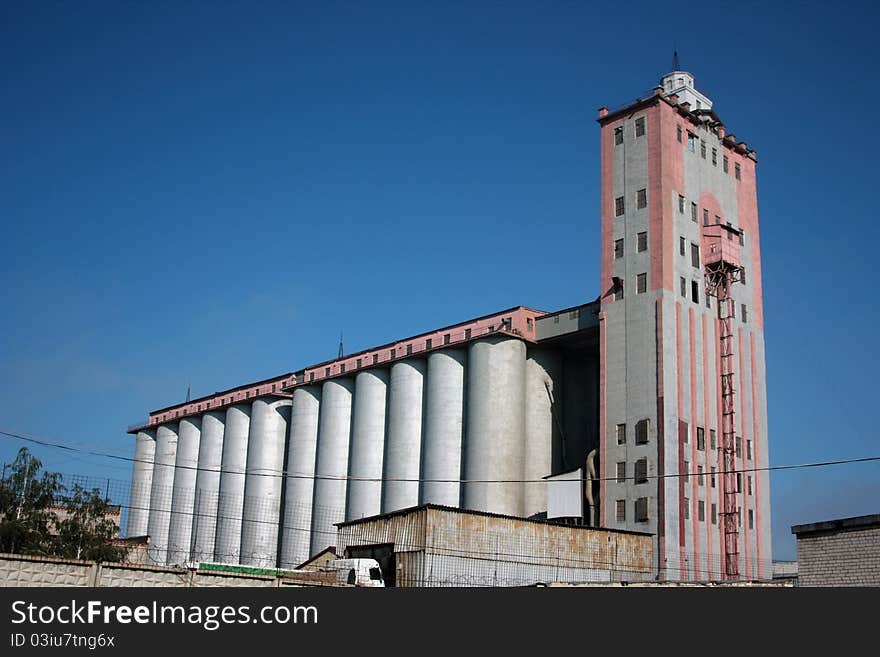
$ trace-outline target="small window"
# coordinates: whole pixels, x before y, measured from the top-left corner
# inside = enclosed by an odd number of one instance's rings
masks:
[[[735,163],[735,177],[737,180],[741,180],[741,168],[739,163]]]
[[[710,469],[710,486],[713,488],[717,487],[716,486],[716,469],[713,465]]]
[[[682,141],[683,133],[682,128],[679,124],[677,127],[677,140],[680,144]]]
[[[705,522],[705,502],[702,500],[698,500],[698,521]]]
[[[698,244],[691,243],[691,256],[692,266],[696,268],[700,268],[700,248]]]
[[[412,344],[407,344],[406,347],[406,355],[411,355],[412,353]]]
[[[697,427],[697,448],[700,452],[705,450],[705,429],[702,427]]]
[[[748,319],[747,308],[746,304],[741,304],[741,318],[743,323],[747,323]]]
[[[705,295],[706,308],[711,308],[711,298],[707,291],[707,293]]]
[[[619,522],[625,522],[626,518],[625,510],[626,506],[626,500],[616,500],[615,509],[616,507],[616,520]]]
[[[691,289],[692,301],[695,303],[699,303],[699,285],[697,281],[691,281]]]
[[[341,363],[343,364],[340,364],[340,373],[345,373],[346,369],[346,367],[345,363]]]
[[[380,568],[374,568],[369,568],[370,579],[376,581],[381,581],[382,577]]]
[[[724,174],[729,172],[729,160],[728,156],[724,155],[722,159],[722,166]]]
[[[683,497],[683,511],[684,519],[686,520],[690,519],[690,501],[688,497]]]
[[[685,482],[689,484],[689,476],[690,472],[689,465],[689,461],[685,460],[683,462],[682,470],[682,474],[685,475]]]
[[[742,473],[738,472],[736,474],[736,492],[741,494],[742,490]]]
[[[637,235],[637,252],[643,252],[647,250],[647,232],[639,232]]]
[[[746,447],[747,459],[750,460],[752,459],[752,441],[751,439],[747,439],[746,443]]]
[[[377,353],[372,355],[372,361],[374,365],[377,364],[378,364],[379,356]]]
[[[617,279],[614,286],[614,300],[620,300],[624,299],[624,284],[622,280]]]
[[[626,479],[626,462],[618,462],[616,465],[616,475],[617,483],[625,483]]]
[[[445,344],[445,345],[450,343],[451,336],[449,333],[445,333],[443,337],[443,344]]]
[[[687,282],[685,278],[684,277],[680,277],[680,292],[682,297],[686,298],[687,296]]]
[[[703,222],[704,226],[708,226],[709,224],[709,210],[704,208],[703,213]]]
[[[646,444],[648,441],[648,429],[649,419],[643,419],[636,422],[635,433],[635,444]]]
[[[390,359],[392,359],[392,360],[396,358],[396,348],[392,348],[390,351]]]
[[[744,231],[740,230],[738,234],[739,242],[740,246],[744,246]]]
[[[527,324],[527,331],[532,332],[533,330],[533,326],[534,322],[532,318],[530,317],[526,318]]]
[[[647,200],[646,189],[644,188],[637,191],[637,209],[647,208]]]
[[[747,493],[748,495],[752,495],[752,476],[748,474],[747,479]]]
[[[697,465],[697,480],[698,486],[704,486],[704,467],[701,465]]]
[[[680,237],[680,246],[679,250],[681,256],[685,256],[686,248],[686,241],[685,237]]]
[[[325,367],[325,377],[331,376],[330,375],[330,367]]]
[[[741,436],[736,436],[735,441],[735,451],[737,459],[742,457],[742,440]]]
[[[634,504],[635,510],[635,522],[648,522],[648,497],[637,498]]]
[[[309,375],[309,382],[313,382],[314,380],[314,372],[310,372]]]
[[[747,281],[746,276],[746,272],[745,267],[741,267],[741,273],[740,278],[742,285],[746,285]]]
[[[356,368],[359,369],[362,367],[362,359],[360,358],[359,357],[356,361]]]
[[[748,525],[750,530],[754,528],[754,519],[753,510],[749,508],[748,513]]]
[[[618,445],[622,445],[626,443],[626,423],[616,424],[616,436]]]
[[[426,350],[430,350],[432,348],[433,344],[433,342],[431,338],[427,338],[426,341],[425,346]]]
[[[645,293],[647,290],[647,273],[641,273],[637,275],[637,294]]]
[[[696,145],[697,139],[696,135],[688,131],[688,150],[691,152],[695,152]]]
[[[623,196],[615,198],[615,216],[622,216],[625,211],[625,204],[624,197]]]
[[[716,430],[712,429],[710,429],[710,448],[713,452],[717,449],[716,436]]]
[[[640,484],[647,483],[648,479],[648,469],[647,458],[640,458],[635,463],[635,467],[634,478],[635,484]]]
[[[638,117],[635,122],[635,136],[638,137],[645,135],[645,121],[644,117]]]
[[[701,155],[702,159],[706,159],[707,148],[706,147],[705,141],[701,141]]]
[[[623,257],[624,253],[624,239],[616,239],[614,245],[614,255],[615,259],[619,259]]]
[[[713,524],[717,524],[717,507],[715,503],[711,503],[711,523]]]
[[[624,127],[620,126],[615,128],[614,133],[614,141],[615,145],[621,145],[623,142],[623,128]]]
[[[712,164],[713,166],[717,166],[717,149],[713,148],[712,151]]]
[[[696,203],[692,202],[691,205],[691,218],[694,223],[698,222],[698,207]]]
[[[465,328],[465,340],[467,340],[471,338],[471,328],[467,328],[466,330]]]
[[[685,209],[685,197],[679,194],[678,199],[678,209],[680,213],[684,213]]]

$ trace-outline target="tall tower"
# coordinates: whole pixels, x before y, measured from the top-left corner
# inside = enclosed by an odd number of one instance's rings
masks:
[[[708,97],[696,90],[692,74],[678,70],[666,74],[651,94],[614,111],[601,108],[601,206],[600,417],[601,509],[603,526],[653,532],[656,536],[655,558],[658,578],[672,580],[745,579],[771,577],[771,556],[767,425],[760,247],[756,184],[756,152],[727,132]]]

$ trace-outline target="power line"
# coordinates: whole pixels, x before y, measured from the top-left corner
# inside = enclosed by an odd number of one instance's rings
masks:
[[[196,466],[157,463],[153,460],[138,459],[105,452],[83,449],[0,430],[0,436],[12,439],[16,439],[48,447],[133,463],[142,463],[177,469],[252,476],[281,477],[296,479],[327,480],[336,481],[399,482],[450,483],[544,483],[546,479],[449,479],[362,477],[350,476],[312,475],[282,470],[275,472],[251,472],[218,468],[207,468]],[[643,476],[639,480],[687,477],[708,477],[732,473],[751,473],[823,467],[880,461],[880,456],[861,457],[786,465],[745,467],[729,471],[719,470],[714,473],[698,472],[656,474]],[[635,476],[627,477],[608,476],[598,478],[594,481],[635,480]]]

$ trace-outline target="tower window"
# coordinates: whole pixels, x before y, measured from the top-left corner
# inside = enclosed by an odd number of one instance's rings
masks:
[[[359,369],[362,367],[362,359],[360,358],[358,358],[356,362],[356,368]]]
[[[691,254],[692,266],[696,268],[700,268],[700,256],[699,245],[692,243],[691,246]]]
[[[626,500],[616,500],[616,520],[619,522],[625,522],[626,517],[625,510],[626,504]]]
[[[709,308],[711,308],[711,298],[709,294],[707,293],[705,296],[706,307]]]
[[[372,357],[372,361],[374,365],[377,364],[378,364],[379,356],[377,353],[374,353]]]
[[[346,367],[345,363],[341,363],[343,364],[340,364],[340,373],[345,373],[346,369]]]
[[[626,479],[626,462],[618,462],[616,465],[616,477],[617,483],[625,483]]]
[[[465,340],[469,340],[471,337],[471,328],[466,328],[465,331],[464,338]]]
[[[705,521],[705,502],[702,500],[698,500],[698,521]]]
[[[647,250],[647,232],[639,232],[637,235],[637,252],[643,252]]]
[[[701,155],[702,159],[706,159],[706,154],[707,150],[705,142],[701,140]]]
[[[687,296],[687,283],[685,278],[684,277],[680,277],[680,292],[682,297],[686,298]]]
[[[679,194],[678,199],[678,208],[680,213],[684,213],[685,209],[685,197]]]
[[[710,486],[713,488],[717,487],[716,486],[716,469],[713,465],[710,469]]]
[[[637,208],[640,209],[647,207],[647,202],[646,189],[642,189],[638,190],[637,195]]]
[[[619,259],[623,257],[624,253],[624,239],[616,239],[614,245],[614,255],[615,259]]]
[[[747,479],[747,493],[748,495],[752,495],[752,476],[748,474]]]
[[[749,439],[746,442],[746,449],[747,459],[750,460],[752,459],[752,441],[753,440]]]
[[[709,210],[704,208],[703,213],[703,220],[704,226],[708,226],[709,224]]]
[[[744,232],[745,231],[741,230],[739,232],[739,242],[742,247],[744,244]]]
[[[741,318],[743,323],[747,323],[748,319],[747,308],[746,304],[741,304]]]
[[[392,359],[392,360],[396,358],[396,349],[394,348],[393,347],[390,351],[390,359]]]
[[[736,473],[736,492],[741,494],[742,490],[742,473],[737,472],[739,473]]]
[[[705,429],[702,427],[697,427],[697,449],[701,451],[705,451]]]
[[[635,484],[647,483],[648,479],[647,462],[647,458],[642,458],[635,461],[634,476],[634,480]]]
[[[615,216],[623,216],[625,209],[625,201],[623,196],[615,198]]]
[[[677,127],[677,140],[680,144],[682,142],[682,138],[683,134],[682,128],[679,124]]]
[[[748,522],[749,528],[750,530],[754,528],[754,513],[752,509],[748,509]]]
[[[624,284],[621,279],[617,279],[614,286],[614,300],[622,300],[624,297]]]
[[[741,168],[739,163],[735,163],[734,170],[735,168],[735,177],[737,180],[741,180]]]
[[[621,445],[626,443],[626,423],[616,424],[616,432],[617,444]]]
[[[433,342],[431,338],[427,338],[429,339],[426,339],[426,344],[425,348],[427,349],[431,349],[433,345]]]
[[[691,152],[695,152],[696,145],[697,139],[696,135],[688,131],[688,150]]]
[[[689,498],[685,497],[683,499],[683,511],[684,519],[687,520],[690,518],[690,510],[689,508],[690,502]]]
[[[697,465],[697,480],[698,486],[704,486],[704,469],[702,465]]]
[[[740,279],[742,284],[745,285],[747,281],[746,280],[746,271],[745,267],[741,267],[741,274]]]
[[[635,444],[648,444],[648,427],[649,419],[643,419],[636,422],[635,433]]]
[[[710,429],[710,448],[713,452],[717,449],[716,434],[716,430],[714,429]]]
[[[685,255],[686,243],[685,237],[681,236],[680,239],[680,255],[683,256]]]
[[[722,159],[722,166],[724,174],[729,172],[729,160],[728,156],[724,155]]]
[[[330,374],[330,367],[325,367],[325,377],[329,376]]]
[[[623,142],[623,127],[621,126],[615,128],[614,133],[614,139],[615,145],[621,145]]]
[[[443,344],[449,344],[450,342],[451,336],[449,333],[445,333],[443,337]]]
[[[699,303],[699,284],[695,281],[691,281],[691,289],[692,301],[695,303]]]
[[[742,458],[742,440],[741,436],[735,436],[735,448],[736,458]]]
[[[692,221],[696,223],[698,220],[698,207],[696,203],[692,202],[691,205],[691,217]]]
[[[645,121],[644,117],[638,117],[635,122],[635,136],[638,137],[645,135]]]
[[[412,353],[412,344],[407,344],[406,347],[406,355],[411,355]]]
[[[647,291],[647,273],[641,273],[637,275],[637,293],[641,294]]]
[[[713,148],[712,151],[712,164],[713,166],[717,166],[717,149]]]
[[[717,524],[717,507],[715,503],[711,503],[711,523],[713,524]]]
[[[635,515],[635,522],[648,522],[648,497],[637,498],[634,505]]]

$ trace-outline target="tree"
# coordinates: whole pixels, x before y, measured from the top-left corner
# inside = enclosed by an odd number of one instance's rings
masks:
[[[99,561],[121,561],[126,555],[126,549],[112,544],[119,527],[107,516],[112,507],[96,487],[89,491],[76,483],[66,496],[64,503],[65,517],[57,523],[56,556]]]
[[[11,466],[9,475],[0,480],[0,552],[39,555],[53,554],[55,541],[51,533],[56,518],[50,508],[62,488],[61,475],[57,473],[41,472],[42,463],[25,448],[21,448]]]

